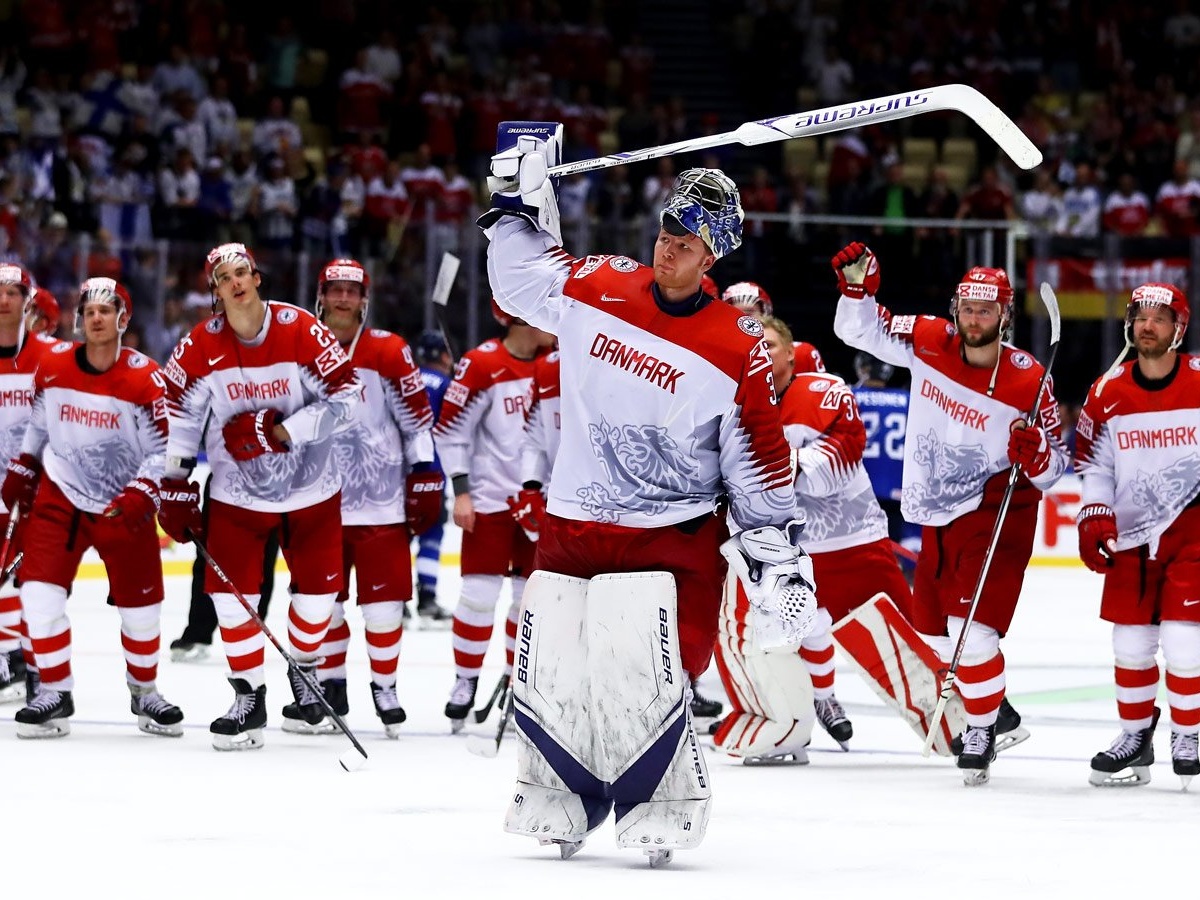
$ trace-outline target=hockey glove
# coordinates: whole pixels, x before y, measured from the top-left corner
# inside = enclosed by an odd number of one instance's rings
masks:
[[[135,528],[153,520],[160,507],[159,491],[153,482],[144,478],[137,478],[125,486],[110,502],[103,512],[103,516],[110,519],[119,518],[124,528]]]
[[[1027,426],[1021,423],[1011,430],[1008,451],[1009,462],[1015,465],[1020,464],[1028,477],[1033,478],[1042,474],[1048,469],[1051,457],[1050,445],[1045,430],[1038,426]]]
[[[5,479],[0,490],[0,496],[6,508],[10,511],[19,506],[27,511],[31,506],[35,497],[42,470],[41,462],[31,454],[23,453],[17,458],[10,461]]]
[[[1118,534],[1115,515],[1108,505],[1096,503],[1085,506],[1078,515],[1079,545],[1080,558],[1090,570],[1102,574],[1113,566]]]
[[[720,549],[741,582],[751,606],[753,627],[760,646],[764,649],[797,644],[812,631],[817,613],[816,589],[811,558],[798,544],[803,522],[793,521],[784,529],[768,526],[742,531],[724,542]]]
[[[556,244],[562,244],[560,218],[555,187],[548,174],[548,168],[558,160],[558,136],[540,137],[520,134],[513,145],[491,157],[488,182],[492,208],[479,218],[478,223],[490,240],[492,227],[504,215],[514,215],[526,219],[536,228],[549,234]]]
[[[178,543],[187,543],[194,539],[203,540],[203,517],[200,506],[200,493],[196,484],[182,478],[163,478],[159,490],[160,503],[158,513],[159,522],[164,532]]]
[[[545,500],[541,491],[534,489],[522,489],[517,496],[507,498],[509,510],[515,520],[530,541],[537,541],[540,533],[540,525],[544,518],[546,510]]]
[[[405,510],[406,520],[410,530],[415,535],[420,535],[437,525],[444,504],[445,478],[442,472],[430,469],[422,472],[412,472],[407,476]]]
[[[223,432],[226,448],[234,460],[241,462],[254,459],[264,454],[288,452],[290,448],[287,443],[278,439],[274,433],[274,428],[283,421],[283,416],[275,410],[268,409],[240,413],[230,418],[223,427]]]
[[[852,242],[836,254],[831,261],[832,266],[837,274],[839,291],[842,295],[854,299],[862,299],[866,296],[875,296],[879,291],[881,279],[879,266],[875,256],[866,245],[860,242]]]

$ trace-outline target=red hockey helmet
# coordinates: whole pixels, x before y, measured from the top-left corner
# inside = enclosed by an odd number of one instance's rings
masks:
[[[504,311],[497,302],[493,295],[490,302],[491,304],[491,313],[496,322],[505,328],[515,324],[523,324],[522,320]]]
[[[36,287],[30,299],[26,301],[25,312],[26,316],[34,315],[46,324],[40,326],[36,329],[37,333],[44,333],[53,335],[57,332],[61,311],[58,301],[50,291],[42,287]]]
[[[27,301],[34,293],[34,284],[33,279],[29,271],[20,265],[13,263],[0,264],[0,284],[16,284]]]
[[[216,280],[216,271],[221,265],[241,259],[246,261],[253,272],[259,271],[255,260],[251,252],[241,243],[226,243],[213,248],[207,255],[205,263],[205,273],[207,282],[211,288],[215,288]]]
[[[124,334],[132,317],[132,303],[126,288],[114,279],[106,277],[93,277],[86,280],[80,287],[80,294],[75,316],[75,330],[82,333],[82,317],[87,303],[106,303],[114,306],[118,315],[118,334]],[[125,320],[120,319],[123,312]]]
[[[749,281],[742,281],[734,284],[725,289],[722,299],[727,303],[751,315],[760,316],[773,316],[773,304],[767,292],[757,283]]]
[[[1002,268],[975,266],[966,273],[957,287],[950,308],[951,317],[957,322],[957,308],[959,300],[994,302],[1000,305],[1001,331],[1002,337],[1012,323],[1014,294],[1007,272]]]
[[[1166,306],[1173,312],[1175,324],[1175,336],[1170,349],[1176,349],[1181,343],[1190,318],[1190,306],[1186,296],[1180,288],[1172,284],[1167,283],[1149,282],[1134,289],[1127,307],[1125,318],[1127,337],[1131,338],[1130,330],[1138,308],[1152,306]]]
[[[715,299],[721,298],[721,292],[719,287],[713,278],[709,274],[704,274],[701,278],[700,288],[707,294]]]
[[[318,278],[315,309],[316,317],[323,320],[323,298],[327,285],[332,282],[351,282],[360,284],[363,297],[362,318],[365,322],[370,292],[370,277],[365,267],[356,260],[349,258],[339,258],[329,262],[322,268]]]

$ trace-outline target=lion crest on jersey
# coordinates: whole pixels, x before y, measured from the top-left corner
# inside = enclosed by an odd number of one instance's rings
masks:
[[[369,505],[396,503],[397,511],[403,507],[404,480],[401,476],[404,470],[404,459],[392,457],[371,442],[368,430],[359,423],[352,428],[337,433],[333,449],[333,462],[342,479],[342,506],[345,511],[359,510]]]
[[[329,463],[332,450],[332,441],[326,440],[305,445],[299,452],[265,454],[250,460],[238,463],[226,476],[224,488],[233,503],[252,508],[254,499],[270,502],[282,502],[298,490],[314,486],[327,490],[336,489],[338,482],[338,471]]]
[[[905,493],[902,502],[904,517],[916,521],[922,521],[946,506],[955,504],[978,492],[987,476],[991,462],[983,446],[979,444],[961,446],[943,442],[935,430],[931,430],[924,435],[917,435],[917,446],[912,458],[924,476]]]
[[[1195,497],[1200,489],[1200,454],[1193,453],[1178,460],[1165,468],[1150,471],[1140,470],[1130,486],[1133,503],[1142,513],[1138,520],[1143,526],[1121,533],[1122,543],[1132,541],[1136,544],[1144,543],[1156,527],[1163,521],[1173,520],[1180,510]]]
[[[142,460],[135,449],[119,436],[96,443],[77,447],[55,448],[56,452],[60,452],[67,463],[79,473],[88,493],[93,494],[97,502],[107,502],[100,498],[114,498],[127,483],[136,477]]]
[[[600,423],[588,425],[592,449],[605,468],[613,494],[625,506],[635,506],[641,511],[657,515],[666,509],[668,501],[695,491],[694,479],[699,472],[695,462],[679,448],[665,427],[654,425],[633,425],[615,426],[602,419]],[[599,503],[610,496],[605,486],[593,483],[587,490],[592,496],[583,499],[587,502]],[[597,515],[597,510],[588,509],[590,514]]]

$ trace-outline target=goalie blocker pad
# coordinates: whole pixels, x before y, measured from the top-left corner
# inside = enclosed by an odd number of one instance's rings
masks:
[[[518,785],[505,822],[505,830],[546,840],[579,841],[602,823],[615,804],[618,846],[663,849],[691,847],[700,842],[705,832],[711,795],[707,770],[692,726],[685,691],[689,680],[679,657],[675,584],[669,572],[600,575],[587,581],[538,570],[529,578],[522,601],[513,683],[514,719],[517,727]]]
[[[751,623],[752,609],[740,579],[731,570],[725,581],[716,654],[717,667],[733,711],[723,720],[714,736],[714,745],[732,756],[749,759],[794,755],[801,759],[810,740],[815,717],[811,679],[806,666],[794,647],[764,650]]]
[[[838,648],[855,666],[881,699],[900,714],[923,741],[928,737],[928,725],[938,701],[944,665],[909,622],[903,617],[888,595],[880,593],[834,625],[831,634]],[[966,716],[961,697],[955,692],[948,702],[933,745],[934,751],[941,756],[952,756],[949,742],[966,728]]]

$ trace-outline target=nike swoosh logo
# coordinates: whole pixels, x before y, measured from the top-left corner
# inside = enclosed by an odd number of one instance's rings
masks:
[[[149,587],[147,588],[142,590],[143,595],[151,593],[154,589],[153,587]],[[1185,605],[1187,605],[1186,603],[1185,601]]]
[[[213,358],[208,359],[208,364],[210,367],[215,365],[225,358],[228,354],[223,354],[223,355]]]
[[[1110,413],[1119,403],[1119,402],[1104,407],[1104,415]]]
[[[937,351],[932,349],[921,347],[918,352],[923,355],[930,356],[934,356],[938,355]]]
[[[386,585],[386,581],[385,583],[375,584],[371,585],[371,591],[375,591],[380,589]]]
[[[52,376],[48,376],[44,379],[45,383],[49,384],[58,378],[56,374]]]
[[[605,293],[599,298],[601,302],[626,302],[625,298],[614,297]]]
[[[336,572],[335,574],[326,575],[325,580],[328,581],[334,580],[337,576]]]
[[[1192,606],[1200,603],[1200,599],[1194,599],[1192,600],[1185,600],[1182,605],[1186,607]]]

